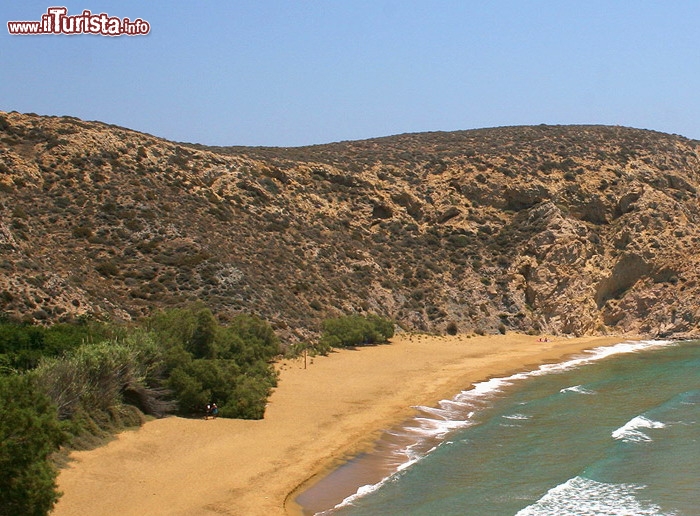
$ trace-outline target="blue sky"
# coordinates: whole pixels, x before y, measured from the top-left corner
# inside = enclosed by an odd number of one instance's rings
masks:
[[[337,0],[145,2],[141,0],[97,1],[5,0],[0,7],[0,110],[71,116],[120,125],[172,140],[217,145],[256,145],[293,146],[415,132],[533,124],[610,124],[652,129],[700,139],[700,1],[491,1]],[[67,6],[69,15],[88,10],[122,18],[141,18],[149,22],[152,30],[146,37],[79,35],[10,36],[6,21],[39,19],[52,5]]]

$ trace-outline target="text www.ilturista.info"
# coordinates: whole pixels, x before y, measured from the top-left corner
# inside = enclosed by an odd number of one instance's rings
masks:
[[[7,21],[8,30],[11,35],[30,35],[63,34],[73,35],[78,34],[93,34],[109,36],[132,35],[147,35],[150,31],[150,23],[139,18],[133,21],[128,18],[109,17],[106,13],[94,14],[87,10],[78,15],[67,15],[67,7],[50,7],[42,16],[40,21]]]

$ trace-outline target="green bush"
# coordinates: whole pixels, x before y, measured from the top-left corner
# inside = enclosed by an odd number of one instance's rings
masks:
[[[25,375],[14,375],[5,377],[0,376],[0,459],[0,514],[13,515],[46,515],[53,507],[59,497],[55,481],[57,473],[49,458],[66,441],[66,434],[57,419],[55,409],[32,377]]]
[[[218,337],[219,347],[224,357],[234,358],[236,354],[240,355],[239,361],[251,363],[259,360],[268,361],[280,353],[279,340],[269,323],[252,315],[240,314],[233,319],[229,325]],[[238,338],[241,347],[227,350],[223,344],[224,338],[223,333],[231,333]]]
[[[146,322],[146,327],[155,333],[159,342],[166,350],[179,345],[196,358],[213,358],[216,354],[214,343],[217,324],[212,312],[201,303],[197,303],[186,309],[173,309],[156,313]]]
[[[202,410],[211,399],[211,393],[205,389],[201,381],[198,380],[194,374],[190,374],[185,368],[179,367],[174,369],[171,373],[167,383],[168,387],[176,394],[180,412],[191,414]]]
[[[105,413],[111,425],[112,416],[125,404],[134,405],[144,413],[161,416],[173,408],[172,404],[162,399],[166,394],[159,386],[159,380],[164,370],[162,363],[164,359],[154,344],[152,336],[142,332],[135,332],[121,341],[105,341],[94,344],[84,344],[60,358],[44,358],[35,371],[43,388],[57,408],[59,419],[75,419],[80,412],[99,419]],[[78,426],[76,433],[82,432]]]
[[[376,315],[363,316],[359,315],[351,315],[323,320],[322,329],[321,345],[332,347],[351,347],[385,342],[394,335],[394,325],[392,321]]]
[[[179,405],[179,414],[188,415],[200,413],[209,402],[217,402],[222,417],[262,418],[268,396],[277,383],[277,374],[268,362],[280,352],[278,339],[270,325],[257,317],[243,314],[237,316],[226,326],[219,325],[211,312],[198,302],[188,308],[171,310],[156,314],[149,320],[148,327],[152,329],[164,351],[164,359],[167,379],[165,384],[173,393]]]
[[[82,343],[106,338],[110,331],[106,325],[89,322],[82,322],[75,324],[68,324],[62,323],[47,327],[26,324],[5,320],[0,320],[0,363],[4,363],[8,367],[18,371],[23,371],[35,368],[42,357],[54,357],[76,348]]]
[[[0,320],[0,374],[14,378],[24,370],[31,369],[41,388],[56,408],[55,415],[69,433],[71,447],[85,449],[101,444],[108,435],[125,427],[143,423],[145,413],[159,417],[176,411],[184,415],[199,414],[208,403],[214,401],[219,405],[221,415],[226,417],[263,418],[267,398],[277,383],[277,374],[270,362],[279,352],[279,340],[269,324],[253,315],[238,315],[226,326],[220,325],[209,309],[198,303],[186,308],[160,312],[138,326],[129,328],[89,323],[55,325],[47,328]]]
[[[41,327],[0,319],[0,515],[46,515],[58,499],[55,482],[56,474],[49,456],[64,443],[75,449],[88,449],[99,445],[115,431],[144,423],[144,413],[160,417],[176,410],[185,415],[197,414],[212,400],[219,405],[221,417],[263,418],[268,396],[277,383],[277,374],[269,361],[279,353],[279,340],[269,324],[253,315],[238,315],[226,326],[220,326],[211,311],[199,303],[188,308],[160,312],[139,326],[130,328],[85,322]]]
[[[290,345],[285,351],[285,358],[297,358],[304,355],[306,353],[311,357],[318,355],[326,356],[331,351],[331,347],[325,342],[318,341],[314,343],[306,342],[300,342]]]
[[[225,417],[235,417],[247,419],[263,419],[266,403],[272,388],[276,385],[276,381],[270,376],[267,381],[260,381],[261,377],[254,378],[247,376],[240,377],[230,399],[222,406],[222,415]]]

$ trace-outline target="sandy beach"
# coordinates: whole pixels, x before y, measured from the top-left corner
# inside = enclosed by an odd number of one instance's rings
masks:
[[[52,514],[57,516],[108,515],[278,515],[298,513],[293,494],[350,456],[371,446],[381,432],[415,414],[412,405],[432,405],[490,377],[532,368],[590,348],[625,341],[624,337],[551,338],[543,343],[538,336],[509,335],[440,337],[409,335],[396,336],[390,344],[335,352],[326,357],[309,358],[305,369],[303,358],[279,362],[280,380],[262,421],[185,419],[173,417],[148,422],[139,430],[123,432],[103,448],[71,454],[73,461],[58,475],[59,488],[64,494]]]

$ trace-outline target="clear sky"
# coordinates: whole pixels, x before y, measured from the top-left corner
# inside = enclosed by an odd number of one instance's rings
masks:
[[[319,0],[193,1],[3,0],[0,6],[0,110],[71,116],[116,124],[172,140],[217,145],[293,146],[416,132],[530,124],[610,124],[652,129],[700,139],[700,1],[590,0],[529,1],[483,0]],[[39,21],[50,6],[67,6],[69,16],[87,10],[115,17],[146,20],[152,29],[147,36],[53,35],[11,36],[6,21]]]

